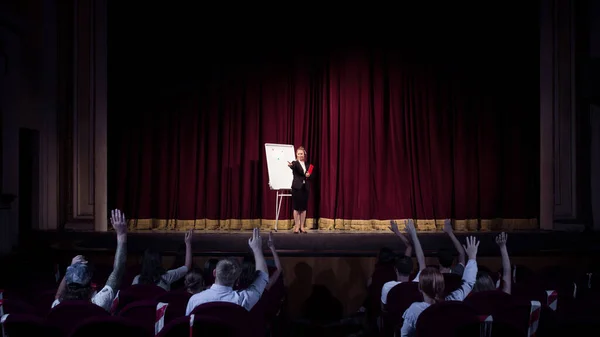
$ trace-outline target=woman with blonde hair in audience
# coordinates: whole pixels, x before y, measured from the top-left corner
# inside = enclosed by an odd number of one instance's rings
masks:
[[[416,324],[420,314],[431,305],[444,301],[463,301],[471,291],[475,282],[478,269],[476,259],[479,243],[473,236],[466,239],[466,246],[463,246],[468,259],[462,278],[462,284],[460,288],[454,291],[444,298],[444,294],[445,286],[443,274],[437,268],[429,267],[422,270],[419,276],[419,289],[423,296],[424,302],[415,302],[404,312],[403,316],[404,322],[401,331],[401,337],[414,336],[416,333]]]

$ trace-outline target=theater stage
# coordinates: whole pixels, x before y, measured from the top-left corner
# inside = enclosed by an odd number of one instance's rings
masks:
[[[274,234],[277,248],[281,255],[288,256],[355,256],[360,257],[375,256],[380,248],[384,246],[400,250],[404,249],[401,241],[390,232],[356,232],[311,230],[306,234],[294,234],[290,231],[280,231]],[[592,233],[585,233],[550,231],[509,231],[509,248],[511,256],[528,256],[588,255],[600,253],[599,235]],[[48,247],[57,252],[90,252],[111,254],[115,247],[115,234],[110,232],[76,231],[34,232],[32,241],[40,247]],[[247,242],[251,231],[222,232],[196,231],[193,241],[193,253],[198,256],[221,256],[244,255],[248,250]],[[128,234],[128,250],[130,254],[139,254],[147,248],[151,248],[161,251],[165,255],[172,255],[177,253],[183,243],[184,233],[169,231],[133,231]],[[441,248],[452,248],[451,242],[443,232],[424,232],[418,234],[426,255],[432,255]],[[498,232],[456,232],[457,236],[462,242],[467,235],[473,235],[481,239],[480,256],[498,256],[498,251],[493,239]],[[268,233],[263,232],[262,236],[266,239]]]

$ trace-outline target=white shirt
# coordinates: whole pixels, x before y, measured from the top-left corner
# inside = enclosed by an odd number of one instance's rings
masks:
[[[115,293],[113,289],[109,286],[105,285],[100,292],[96,293],[91,299],[92,303],[97,305],[110,312],[111,307],[115,297]],[[60,302],[57,298],[52,304],[51,308],[53,308],[59,304]]]
[[[169,270],[161,276],[161,280],[156,285],[168,291],[170,291],[171,284],[177,282],[182,278],[188,273],[188,269],[185,265],[176,269]],[[139,284],[139,279],[140,275],[136,275],[131,285]]]
[[[462,278],[462,286],[448,295],[445,299],[447,301],[463,301],[471,291],[476,281],[476,277],[478,270],[476,260],[469,260],[465,268]],[[416,325],[419,315],[431,305],[425,302],[414,302],[403,314],[404,323],[401,329],[401,336],[404,337],[415,336],[416,332]]]
[[[237,304],[250,311],[254,305],[258,302],[269,281],[269,276],[266,272],[259,271],[255,280],[248,288],[240,291],[235,291],[230,287],[214,284],[208,289],[194,295],[189,300],[186,310],[186,315],[190,315],[194,308],[204,303],[217,302],[227,302]]]
[[[381,301],[384,305],[387,304],[387,297],[392,288],[401,283],[403,282],[395,281],[389,281],[384,284],[382,288],[381,295]],[[419,281],[420,271],[419,272],[415,278],[412,282],[417,282]]]
[[[306,169],[305,162],[303,161],[299,161],[300,164],[303,170],[303,173],[307,174],[306,173]],[[303,183],[305,183],[305,180],[303,180]]]

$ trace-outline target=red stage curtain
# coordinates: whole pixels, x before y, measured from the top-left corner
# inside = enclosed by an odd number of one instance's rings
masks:
[[[522,75],[508,65],[487,65],[469,60],[421,64],[399,52],[371,49],[356,52],[350,49],[333,52],[321,57],[308,56],[271,59],[267,65],[240,66],[213,70],[214,77],[191,89],[149,94],[143,107],[122,107],[129,118],[111,117],[109,160],[113,170],[109,179],[113,205],[123,209],[133,221],[133,228],[187,229],[241,229],[255,226],[272,227],[275,216],[275,192],[269,190],[264,143],[304,145],[315,170],[308,210],[308,219],[321,229],[386,229],[389,219],[415,218],[421,230],[435,230],[445,218],[455,218],[459,229],[537,229],[539,194],[539,113],[536,77]],[[288,199],[282,210],[283,219],[291,219],[291,203]],[[280,223],[280,228],[290,228],[289,220]]]

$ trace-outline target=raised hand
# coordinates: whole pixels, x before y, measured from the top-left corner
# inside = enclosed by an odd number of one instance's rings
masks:
[[[453,232],[452,223],[450,219],[445,219],[444,222],[444,226],[443,231],[446,233],[451,233]]]
[[[287,162],[289,167],[292,167],[293,165],[293,163],[288,161],[289,162]]]
[[[475,260],[477,255],[479,244],[480,243],[475,237],[471,236],[466,238],[466,245],[463,245],[465,251],[467,255],[469,260]]]
[[[269,236],[268,239],[267,244],[270,249],[275,249],[275,245],[274,244],[272,232],[269,232]]]
[[[114,228],[117,235],[122,235],[126,234],[127,230],[127,225],[125,216],[120,210],[116,209],[111,211],[111,219],[110,219],[112,227]]]
[[[409,233],[411,235],[416,235],[416,229],[414,223],[415,222],[411,219],[407,219],[409,220],[405,220],[405,226],[407,233]]]
[[[260,231],[258,228],[254,228],[253,231],[252,237],[249,239],[248,244],[249,242],[249,247],[254,251],[262,251],[262,239],[260,235]]]
[[[193,231],[194,230],[188,230],[185,234],[184,241],[186,245],[190,245],[192,241]]]
[[[506,247],[507,238],[507,234],[504,232],[503,232],[499,234],[495,239],[496,242],[500,248]]]
[[[390,226],[389,228],[393,233],[398,234],[400,233],[397,222],[394,220],[390,220]]]
[[[76,263],[81,263],[86,264],[87,262],[84,256],[80,255],[76,255],[72,260],[72,261],[71,265],[78,264]]]

